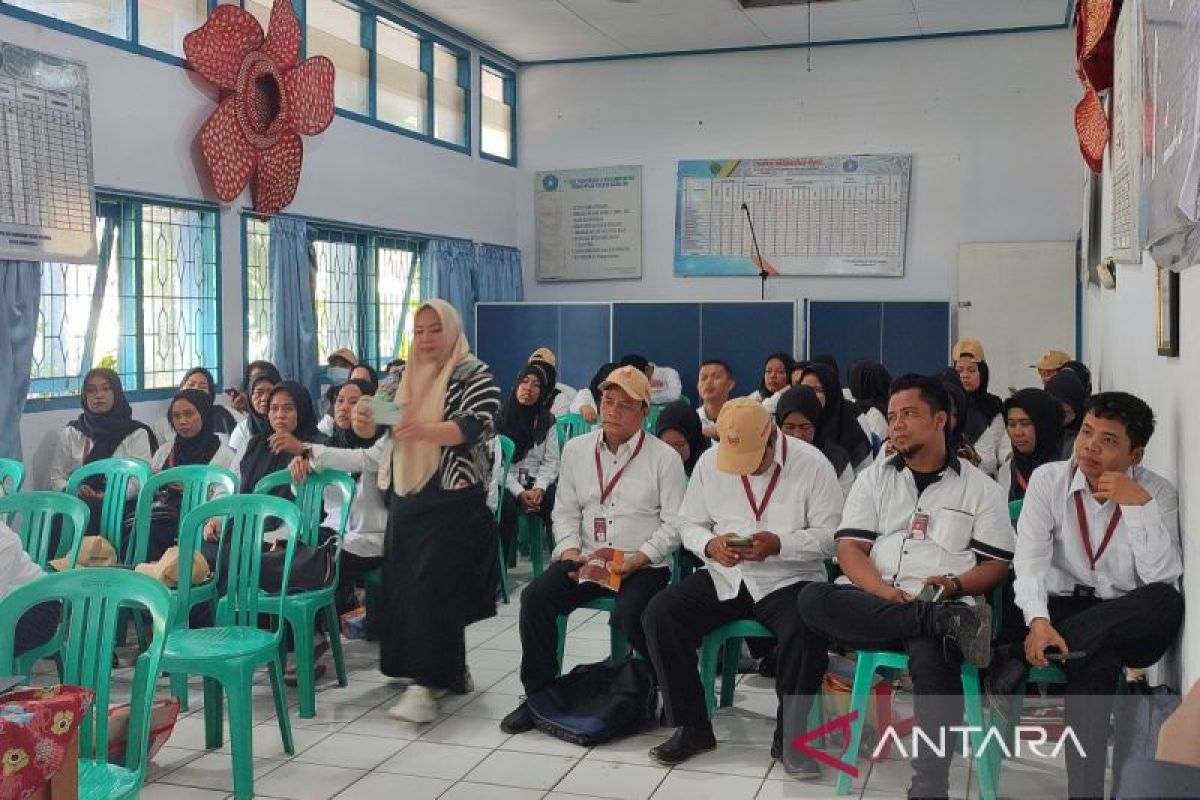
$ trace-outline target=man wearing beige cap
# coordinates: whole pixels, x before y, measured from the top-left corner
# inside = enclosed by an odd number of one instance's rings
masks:
[[[772,753],[795,778],[812,778],[820,774],[816,763],[793,748],[783,749],[785,721],[802,723],[827,667],[827,641],[810,633],[796,613],[797,596],[806,584],[827,581],[823,560],[833,555],[833,537],[840,520],[843,496],[833,467],[818,449],[781,433],[761,403],[748,397],[728,401],[718,416],[719,445],[700,456],[679,513],[683,545],[703,559],[706,567],[651,600],[644,619],[650,656],[661,687],[667,723],[677,728],[671,738],[650,751],[650,757],[662,765],[676,765],[716,745],[697,670],[697,650],[705,633],[744,617],[757,620],[774,633],[777,643],[776,691],[779,703]]]
[[[1030,366],[1037,369],[1043,386],[1049,382],[1072,358],[1069,354],[1063,351],[1051,349],[1044,352],[1039,360]]]
[[[527,696],[546,686],[557,676],[558,619],[590,601],[613,593],[595,582],[579,583],[578,570],[586,556],[607,547],[622,552],[624,561],[612,571],[621,576],[612,623],[619,625],[636,652],[647,655],[642,615],[649,601],[669,583],[671,557],[679,542],[675,518],[687,484],[682,462],[675,450],[641,428],[649,410],[650,386],[646,374],[632,366],[616,368],[601,385],[600,429],[567,441],[561,453],[557,497],[552,515],[555,561],[522,592],[519,629],[522,647],[521,679]],[[534,720],[523,702],[500,723],[503,732],[517,734],[534,728]]]

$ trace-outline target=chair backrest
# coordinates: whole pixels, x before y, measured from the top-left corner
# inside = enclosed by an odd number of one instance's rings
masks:
[[[226,469],[215,465],[199,464],[174,467],[151,476],[141,485],[136,506],[134,527],[131,538],[127,545],[128,553],[123,554],[123,562],[129,564],[140,564],[146,560],[154,501],[159,492],[174,485],[182,493],[178,519],[185,517],[192,509],[216,496],[217,490],[223,490],[222,494],[235,494],[237,489],[237,482],[233,473]]]
[[[1023,505],[1023,499],[1009,501],[1008,507],[1010,520],[1011,524],[1015,527],[1018,521]]]
[[[556,431],[560,449],[571,439],[589,432],[594,427],[577,414],[566,414],[558,418],[556,422]]]
[[[66,494],[77,496],[84,481],[98,476],[106,479],[103,501],[99,518],[90,519],[91,532],[102,536],[112,543],[118,554],[125,555],[123,526],[131,481],[136,482],[137,490],[146,484],[150,474],[148,465],[141,460],[124,458],[107,458],[82,465],[72,473],[65,489]]]
[[[663,407],[662,405],[650,405],[648,414],[644,421],[642,426],[645,431],[654,435],[657,421]]]
[[[0,494],[12,494],[20,491],[25,477],[25,468],[22,462],[12,459],[0,458]]]
[[[318,544],[319,530],[324,514],[325,491],[330,488],[341,494],[341,512],[337,535],[344,536],[350,509],[357,487],[353,478],[343,471],[326,469],[318,470],[310,474],[304,483],[294,485],[289,471],[285,469],[266,475],[255,484],[254,494],[268,495],[280,488],[286,487],[290,488],[294,498],[293,502],[300,511],[301,526],[298,543],[313,546]]]
[[[63,683],[82,686],[95,691],[95,700],[80,726],[80,753],[84,757],[106,762],[109,742],[108,716],[114,649],[124,635],[124,608],[142,609],[151,617],[152,635],[145,651],[138,656],[133,677],[125,766],[136,773],[139,785],[145,776],[151,706],[171,608],[171,596],[165,585],[151,577],[120,569],[87,569],[48,575],[16,588],[0,602],[0,672],[14,674],[16,667],[14,651],[15,628],[23,614],[34,606],[47,601],[61,601],[62,613],[63,647],[61,651]]]
[[[276,536],[286,545],[276,631],[277,638],[282,636],[282,628],[278,621],[284,619],[284,604],[287,598],[287,585],[297,538],[302,530],[300,510],[293,504],[276,496],[239,494],[215,499],[193,509],[181,522],[178,542],[181,565],[191,565],[194,550],[202,540],[204,526],[211,518],[223,521],[216,562],[213,566],[219,597],[215,621],[217,626],[258,627],[261,563],[265,533],[271,520],[277,520],[287,531]],[[176,607],[182,615],[191,605],[191,569],[180,568]],[[187,621],[180,619],[175,622],[182,627]]]
[[[87,505],[77,498],[59,492],[34,490],[0,497],[0,519],[16,531],[24,549],[35,563],[45,570],[51,560],[66,556],[70,567],[74,568],[88,523],[89,511]],[[50,552],[50,546],[58,520],[65,520],[67,524],[60,527],[57,552]],[[14,518],[20,516],[20,525],[14,525]]]
[[[497,522],[499,522],[502,514],[504,494],[508,475],[510,471],[515,450],[515,444],[509,437],[502,435],[496,435],[501,451],[501,468],[498,477],[498,489],[496,513]]]

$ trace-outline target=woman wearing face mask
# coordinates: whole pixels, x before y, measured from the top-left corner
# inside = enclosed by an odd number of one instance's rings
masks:
[[[1004,404],[1007,445],[1002,448],[998,481],[1007,493],[1009,501],[1023,499],[1030,479],[1035,469],[1045,463],[1062,460],[1060,450],[1063,417],[1061,405],[1054,397],[1042,389],[1027,388],[1014,393]]]
[[[208,394],[200,389],[183,389],[173,398],[168,408],[167,417],[173,436],[156,451],[150,464],[152,472],[156,473],[174,467],[192,465],[213,465],[229,469],[233,464],[236,456],[219,438],[213,430],[213,406]],[[156,497],[152,512],[147,561],[158,561],[166,549],[176,544],[181,496],[177,488],[167,487]]]
[[[814,362],[804,372],[801,378],[801,385],[808,386],[816,395],[822,406],[821,424],[824,438],[839,445],[848,455],[856,473],[861,471],[870,465],[872,458],[871,444],[858,420],[859,415],[857,405],[843,397],[842,389],[835,370],[827,364]]]
[[[683,462],[685,474],[690,477],[694,468],[700,457],[712,444],[711,440],[703,434],[699,417],[696,411],[679,402],[663,406],[655,425],[655,435],[676,450]]]
[[[81,398],[82,413],[60,433],[48,476],[50,489],[63,492],[72,473],[81,466],[110,457],[138,459],[149,463],[158,444],[155,436],[148,426],[133,419],[132,410],[123,390],[119,376],[110,369],[96,367],[85,376]],[[81,485],[78,496],[90,507],[93,530],[99,521],[107,480],[101,476],[94,476]],[[128,490],[130,499],[135,498],[139,487],[132,480]]]
[[[764,363],[763,377],[757,390],[749,396],[762,403],[770,412],[774,413],[779,393],[788,388],[792,371],[795,365],[790,355],[778,351],[768,356]]]
[[[1005,431],[1002,402],[999,397],[988,392],[989,370],[982,345],[977,339],[964,339],[955,344],[952,354],[954,367],[969,401],[965,421],[965,435],[979,459],[977,466],[989,475],[996,476],[1000,449],[1005,436]]]
[[[1074,450],[1074,444],[1084,417],[1084,406],[1088,396],[1087,389],[1074,372],[1063,370],[1053,376],[1043,389],[1060,402],[1063,413],[1063,427],[1060,444],[1060,460],[1066,460],[1072,457]]]
[[[266,361],[252,363],[252,368],[247,372],[244,384],[244,393],[239,395],[244,401],[247,416],[238,424],[229,438],[228,445],[235,453],[241,453],[251,438],[269,428],[266,415],[269,396],[275,385],[281,383],[282,379],[277,369]]]
[[[546,402],[554,385],[542,367],[536,364],[529,364],[518,375],[517,382],[501,410],[496,423],[498,433],[511,439],[514,444],[514,453],[501,501],[504,505],[500,518],[500,536],[510,567],[515,565],[515,539],[518,514],[538,514],[548,530],[558,475],[560,450],[554,418]]]
[[[842,446],[828,437],[824,426],[823,407],[817,395],[810,387],[802,385],[787,389],[780,397],[776,411],[776,421],[784,434],[812,445],[821,451],[833,467],[844,494],[848,494],[855,480],[855,473],[848,454]]]

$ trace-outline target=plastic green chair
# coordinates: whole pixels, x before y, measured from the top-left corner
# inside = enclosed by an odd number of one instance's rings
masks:
[[[606,596],[593,600],[579,607],[583,608],[608,612],[610,616],[610,658],[613,663],[621,663],[626,660],[629,652],[629,646],[623,631],[617,626],[612,624],[611,615],[616,611],[616,597]],[[561,675],[564,662],[568,615],[559,615],[557,619],[558,633],[558,643],[557,658],[558,670]]]
[[[506,490],[506,483],[510,470],[515,449],[515,445],[510,438],[499,434],[497,438],[501,451],[501,468],[500,473],[497,477],[497,506],[495,511],[497,524],[500,523],[504,506],[504,494]],[[508,576],[508,555],[501,540],[498,550],[500,583],[501,583],[502,600],[507,605],[510,601],[510,592]]]
[[[724,657],[720,665],[721,670],[720,707],[728,707],[733,704],[735,687],[742,641],[747,638],[775,638],[771,631],[754,619],[742,619],[723,625],[702,637],[699,661],[701,683],[704,688],[707,712],[710,719],[715,715],[715,695],[719,656],[724,650]]]
[[[124,523],[127,504],[131,496],[128,491],[130,482],[134,481],[139,490],[148,481],[150,473],[148,465],[141,460],[124,458],[107,458],[82,465],[71,474],[64,492],[72,496],[78,496],[81,485],[90,478],[98,475],[107,479],[99,518],[91,518],[89,533],[101,535],[114,545],[122,564],[132,563],[129,543],[125,541]]]
[[[662,410],[663,405],[650,405],[648,413],[642,424],[642,428],[649,433],[654,434],[657,420]]]
[[[294,592],[289,596],[283,615],[293,634],[300,718],[312,718],[315,714],[314,648],[315,628],[318,614],[323,614],[334,660],[339,686],[344,687],[348,685],[335,598],[336,591],[340,578],[340,540],[344,537],[351,506],[357,487],[353,478],[345,472],[334,470],[319,470],[309,475],[305,483],[293,485],[288,470],[281,470],[263,477],[255,486],[255,494],[266,494],[283,487],[292,486],[302,522],[298,538],[298,544],[316,546],[319,542],[319,528],[323,518],[325,493],[328,489],[340,494],[341,510],[337,532],[339,543],[335,556],[335,573],[331,583],[319,589]],[[280,595],[263,592],[259,601],[263,614],[279,614]]]
[[[556,422],[556,429],[560,450],[571,439],[589,432],[594,428],[593,424],[586,422],[579,414],[568,414],[559,417]]]
[[[294,504],[276,497],[257,495],[233,495],[200,505],[181,520],[179,546],[181,564],[190,564],[195,544],[200,541],[205,523],[214,518],[223,520],[217,563],[219,597],[216,608],[215,627],[190,629],[187,615],[177,610],[189,607],[193,589],[190,569],[180,569],[179,597],[160,667],[165,672],[193,673],[204,676],[204,712],[207,749],[223,746],[224,697],[228,698],[234,791],[238,800],[253,798],[252,687],[256,670],[265,665],[268,669],[284,751],[291,756],[295,751],[283,681],[282,652],[284,622],[291,598],[286,593],[297,538],[303,535],[300,510]],[[285,548],[281,595],[274,610],[280,620],[271,631],[259,628],[259,615],[263,611],[259,586],[264,533],[269,520],[278,520],[290,535],[280,536]]]
[[[21,489],[25,475],[25,468],[22,462],[12,459],[0,458],[0,495],[18,493]]]
[[[1008,506],[1010,519],[1011,524],[1015,527],[1018,521],[1023,505],[1023,499],[1017,499],[1009,502]]]
[[[0,602],[0,672],[14,672],[13,633],[21,616],[29,609],[45,601],[60,601],[63,607],[62,628],[67,630],[63,646],[63,682],[92,689],[96,694],[93,705],[80,725],[78,795],[83,798],[137,798],[145,779],[148,759],[148,742],[155,683],[164,646],[172,602],[164,585],[150,577],[124,570],[90,569],[49,575],[16,588]],[[118,642],[120,611],[132,608],[150,617],[153,635],[147,650],[139,655],[135,664],[130,704],[130,713],[124,766],[108,763],[109,725],[108,705],[111,697],[112,653]]]

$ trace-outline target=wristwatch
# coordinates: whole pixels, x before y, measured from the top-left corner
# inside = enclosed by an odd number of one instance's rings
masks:
[[[963,591],[963,586],[959,576],[952,574],[948,574],[944,576],[950,580],[953,586],[954,594],[956,597],[962,595]]]
[[[305,445],[302,449],[300,455],[301,458],[306,461],[311,460],[312,454],[312,449],[311,445]]]

